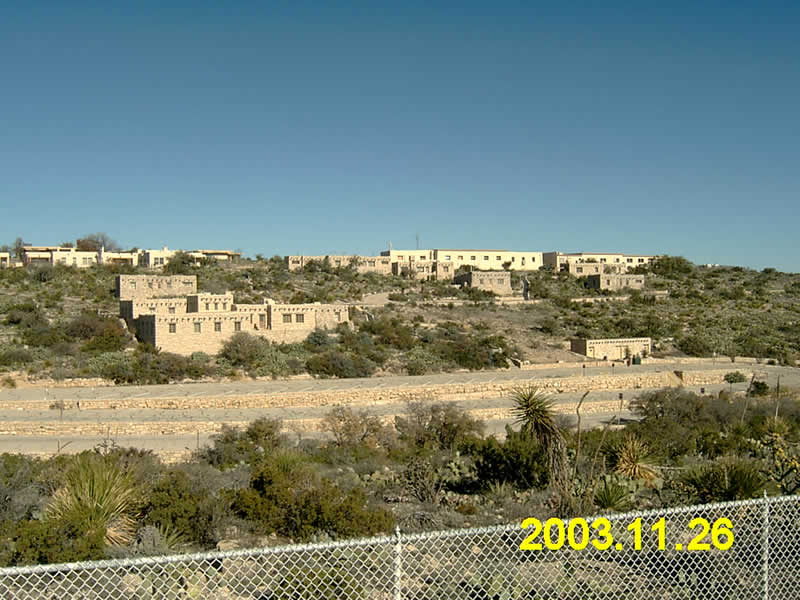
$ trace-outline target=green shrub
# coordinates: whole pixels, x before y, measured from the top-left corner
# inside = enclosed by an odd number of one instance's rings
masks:
[[[415,346],[404,355],[406,372],[410,375],[423,375],[429,373],[436,373],[442,371],[445,365],[441,358],[429,349],[422,346]]]
[[[0,366],[12,366],[29,363],[34,360],[34,356],[32,352],[25,348],[17,346],[12,346],[0,352]]]
[[[549,465],[547,455],[534,436],[516,431],[507,425],[506,430],[506,438],[502,443],[493,436],[470,444],[468,451],[474,459],[477,473],[477,479],[486,489],[493,483],[509,483],[520,489],[541,488],[547,485],[549,478]]]
[[[395,421],[395,427],[399,434],[400,440],[417,449],[438,449],[451,450],[466,442],[482,435],[485,427],[483,422],[473,418],[458,406],[448,403],[437,403],[413,402],[408,404],[406,417],[396,416]]]
[[[145,523],[174,531],[195,541],[202,542],[208,541],[211,527],[211,513],[204,509],[207,494],[205,490],[198,489],[184,471],[174,469],[166,472],[149,493],[142,509]]]
[[[315,355],[309,358],[306,363],[306,369],[309,373],[321,377],[353,378],[358,377],[369,377],[375,371],[376,365],[367,358],[350,353],[346,353],[335,350],[329,350]]]
[[[394,523],[393,515],[382,509],[372,509],[367,506],[366,497],[362,489],[356,488],[346,492],[335,486],[330,480],[321,477],[308,465],[296,460],[286,461],[284,456],[277,454],[266,459],[254,471],[248,488],[232,492],[232,507],[235,513],[257,523],[264,532],[273,532],[290,537],[294,540],[309,540],[314,534],[325,533],[334,537],[357,537],[389,532]]]
[[[289,366],[287,356],[280,351],[278,347],[272,344],[268,340],[242,332],[236,334],[224,344],[219,356],[229,361],[231,365],[241,367],[253,376],[270,376],[275,377],[287,375],[293,370]]]

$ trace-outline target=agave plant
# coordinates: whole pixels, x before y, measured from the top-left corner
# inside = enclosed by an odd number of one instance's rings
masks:
[[[45,518],[56,520],[67,518],[73,519],[82,524],[87,532],[95,532],[104,530],[106,544],[116,546],[128,544],[134,537],[134,519],[137,502],[137,492],[134,480],[117,465],[105,457],[97,455],[82,454],[76,456],[68,467],[65,477],[65,484],[57,490],[45,509]]]
[[[616,463],[615,472],[628,478],[634,480],[643,480],[650,484],[658,475],[652,462],[648,446],[641,440],[637,437],[632,435],[628,435],[614,448],[613,455]]]
[[[593,499],[595,506],[603,510],[608,510],[618,512],[630,509],[632,505],[632,497],[635,490],[625,483],[612,476],[604,476],[602,482],[595,491]]]

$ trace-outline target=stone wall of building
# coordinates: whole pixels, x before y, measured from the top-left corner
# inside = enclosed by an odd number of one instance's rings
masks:
[[[197,277],[193,275],[160,276],[156,275],[117,275],[116,280],[115,296],[121,300],[139,300],[152,298],[185,296],[197,293]]]
[[[460,285],[485,291],[494,293],[501,296],[507,296],[512,294],[511,280],[511,276],[510,272],[504,271],[472,271],[465,273],[461,273],[454,278],[454,283]]]
[[[577,338],[570,341],[571,351],[592,358],[608,360],[620,360],[634,356],[645,356],[650,354],[652,350],[652,343],[650,338],[627,338],[605,339],[593,339]]]
[[[248,305],[231,305],[230,310],[192,311],[177,315],[143,314],[135,321],[136,334],[139,339],[164,351],[185,355],[200,352],[215,354],[221,350],[225,342],[236,333],[241,332],[259,336],[276,343],[290,343],[302,341],[315,329],[332,329],[340,324],[349,322],[349,310],[345,305],[304,304],[279,304],[269,302],[264,304]]]
[[[144,314],[163,315],[174,315],[185,314],[187,311],[187,298],[183,297],[178,297],[174,298],[154,298],[138,300],[122,300],[119,302],[120,308],[120,317],[125,320],[130,328],[134,327],[133,320]]]
[[[193,313],[227,311],[231,310],[234,303],[233,294],[229,293],[219,294],[204,293],[198,294],[191,294],[186,297],[187,305],[186,312]]]
[[[600,275],[589,275],[586,280],[586,288],[591,289],[610,290],[615,291],[625,289],[631,289],[640,290],[644,288],[645,282],[645,275],[604,274]]]
[[[385,256],[337,255],[318,255],[314,256],[298,255],[291,255],[284,258],[290,271],[302,270],[311,261],[322,263],[327,260],[332,268],[348,268],[355,260],[355,268],[358,273],[374,273],[386,275],[392,274],[392,267],[390,258]]]

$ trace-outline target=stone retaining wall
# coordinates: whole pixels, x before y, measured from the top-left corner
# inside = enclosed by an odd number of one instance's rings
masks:
[[[187,410],[209,408],[274,408],[296,406],[330,406],[340,404],[365,406],[421,400],[455,400],[505,397],[521,385],[533,385],[545,391],[558,392],[578,392],[590,390],[657,388],[679,385],[707,385],[724,382],[723,377],[730,369],[684,372],[682,381],[671,371],[656,373],[532,378],[525,381],[447,384],[425,386],[332,390],[315,392],[265,393],[224,396],[195,396],[155,398],[99,399],[80,399],[81,409],[140,409]],[[0,400],[0,409],[13,410],[48,410],[51,402],[46,400],[36,401]],[[65,402],[65,408],[77,408],[74,402]],[[743,369],[746,376],[750,377],[750,370]]]
[[[81,436],[139,437],[208,434],[218,433],[224,425],[245,429],[251,421],[175,421],[127,422],[67,421],[42,422],[38,421],[7,421],[0,424],[0,435],[25,437],[32,436],[74,437]],[[283,431],[287,433],[296,432],[324,432],[324,417],[312,419],[293,419],[283,421]],[[466,413],[474,418],[486,421],[511,419],[513,416],[511,407],[496,407],[491,408],[467,410]],[[582,414],[614,411],[619,405],[618,401],[604,402],[585,402],[582,409]],[[577,402],[554,405],[554,413],[574,413]],[[396,416],[406,416],[402,413],[378,416],[384,426],[393,423]]]

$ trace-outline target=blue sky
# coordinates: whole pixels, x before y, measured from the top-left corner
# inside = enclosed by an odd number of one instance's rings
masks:
[[[126,247],[232,247],[250,254],[372,253],[387,247],[414,247],[417,232],[422,247],[479,247],[533,250],[653,252],[683,255],[694,261],[800,271],[797,237],[800,182],[800,2],[416,2],[288,2],[31,2],[0,7],[0,244],[21,237],[34,244],[57,243],[104,230]]]

